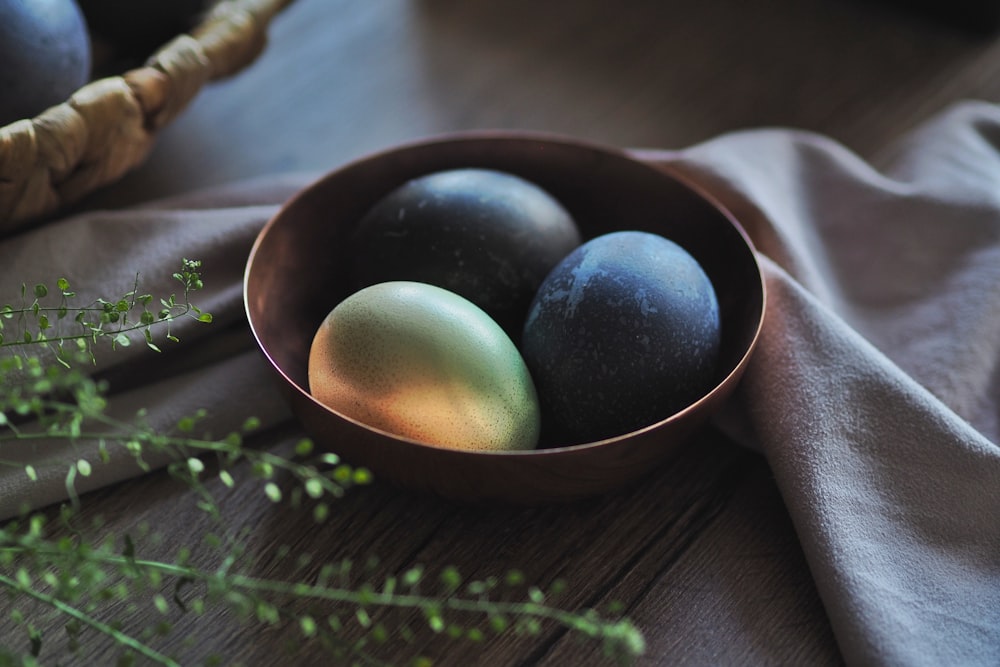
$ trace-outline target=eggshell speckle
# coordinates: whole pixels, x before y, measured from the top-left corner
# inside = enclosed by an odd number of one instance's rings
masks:
[[[696,400],[714,383],[721,332],[719,305],[711,282],[694,257],[671,240],[649,233],[625,230],[591,239],[564,259],[545,279],[534,299],[523,331],[522,352],[536,383],[543,412],[544,439],[555,444],[574,444],[617,436],[662,420]]]
[[[537,443],[541,419],[534,385],[518,349],[497,323],[471,302],[443,288],[410,281],[394,281],[373,285],[354,293],[335,307],[318,328],[311,347],[308,374],[311,394],[321,403],[361,423],[433,446],[492,451],[532,449]]]
[[[442,287],[469,299],[497,321],[517,343],[530,302],[546,274],[582,241],[577,226],[566,209],[544,189],[517,175],[490,169],[462,168],[435,172],[414,178],[385,195],[360,221],[353,240],[352,282],[355,288],[392,280],[418,281]]]

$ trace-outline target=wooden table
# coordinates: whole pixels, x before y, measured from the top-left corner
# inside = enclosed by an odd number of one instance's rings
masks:
[[[889,157],[894,139],[958,98],[1000,99],[1000,43],[991,36],[973,35],[880,5],[824,0],[605,3],[599,0],[468,2],[457,0],[299,0],[274,22],[270,47],[256,64],[234,79],[210,86],[164,134],[147,165],[92,199],[91,205],[121,205],[248,177],[293,171],[322,172],[369,151],[423,136],[452,130],[494,127],[555,131],[618,146],[679,148],[742,128],[770,125],[790,126],[828,134],[878,165]],[[255,526],[246,557],[255,575],[281,575],[305,551],[322,560],[351,559],[359,565],[376,556],[372,579],[422,563],[431,568],[451,563],[470,579],[502,574],[515,567],[542,588],[561,578],[569,585],[556,603],[570,610],[619,602],[647,639],[643,665],[837,664],[841,658],[784,506],[764,460],[708,428],[683,455],[622,492],[569,505],[526,509],[462,507],[375,484],[346,494],[323,527],[272,505],[254,484],[239,486],[225,498],[237,521]],[[488,638],[483,644],[451,641],[423,630],[408,644],[395,639],[377,653],[395,665],[424,652],[449,665],[601,665],[600,647],[548,626],[538,636]],[[119,533],[136,533],[145,521],[162,533],[167,554],[178,539],[210,526],[178,484],[160,472],[98,493],[88,505]],[[167,645],[193,664],[216,651],[248,665],[288,664],[286,640],[298,645],[296,627],[267,629],[188,615],[179,620]],[[105,643],[84,643],[85,664],[105,664],[110,658]],[[294,664],[328,664],[314,647],[293,651]],[[269,438],[286,445],[299,437],[294,424]],[[275,545],[290,545],[292,556],[275,558]],[[345,636],[360,637],[356,623]]]

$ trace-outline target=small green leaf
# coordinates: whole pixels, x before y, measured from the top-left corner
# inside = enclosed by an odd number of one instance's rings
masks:
[[[213,317],[210,313],[204,312],[199,315],[197,319],[199,322],[210,323],[213,321]]]
[[[323,486],[321,481],[316,478],[311,478],[306,481],[305,486],[306,493],[312,498],[315,499],[322,497],[323,493]]]
[[[428,624],[431,630],[436,633],[441,633],[445,629],[445,625],[444,621],[440,615],[436,613],[428,617]]]
[[[274,605],[262,600],[257,602],[256,611],[257,618],[262,622],[274,625],[280,621],[280,615],[278,610]]]
[[[402,583],[408,587],[412,587],[418,583],[419,583],[423,576],[423,570],[422,566],[415,566],[405,572],[402,576]]]
[[[274,468],[270,463],[258,461],[252,467],[253,474],[259,478],[264,479],[270,479],[274,473]]]
[[[90,463],[84,459],[79,459],[76,463],[76,469],[81,475],[85,477],[89,477],[92,472],[92,468]]]
[[[455,591],[461,584],[461,576],[457,569],[453,566],[447,566],[442,572],[440,576],[441,581],[449,591]]]
[[[265,493],[270,500],[275,503],[280,502],[282,498],[282,493],[279,487],[273,482],[270,482],[265,485]]]
[[[200,459],[193,457],[187,459],[187,464],[188,468],[192,474],[196,476],[204,471],[204,463]]]
[[[314,445],[312,441],[308,439],[302,439],[296,444],[295,451],[297,455],[302,456],[308,456],[313,450]]]
[[[525,583],[525,576],[522,571],[514,569],[509,571],[505,578],[506,585],[515,586]]]
[[[35,285],[34,290],[34,294],[36,298],[44,298],[48,293],[48,289],[45,284],[40,283]]]

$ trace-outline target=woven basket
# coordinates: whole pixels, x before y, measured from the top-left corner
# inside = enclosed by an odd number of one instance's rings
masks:
[[[267,28],[274,17],[294,0],[224,0],[214,5],[189,34],[179,35],[153,54],[142,66],[120,75],[94,80],[75,92],[67,101],[46,110],[34,118],[21,120],[0,128],[0,233],[5,233],[57,211],[105,185],[115,181],[147,159],[159,130],[169,124],[207,82],[233,75],[251,63],[265,49]]]

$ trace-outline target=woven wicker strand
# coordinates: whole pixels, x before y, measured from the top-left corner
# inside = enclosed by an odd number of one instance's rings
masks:
[[[208,82],[234,75],[252,62],[264,50],[270,20],[294,0],[226,0],[215,4],[191,34],[180,35],[153,54],[143,66],[122,75],[95,80],[76,91],[70,99],[35,116],[0,128],[0,233],[7,233],[43,216],[52,214],[103,186],[112,183],[145,160],[153,146],[158,131],[170,123]]]

